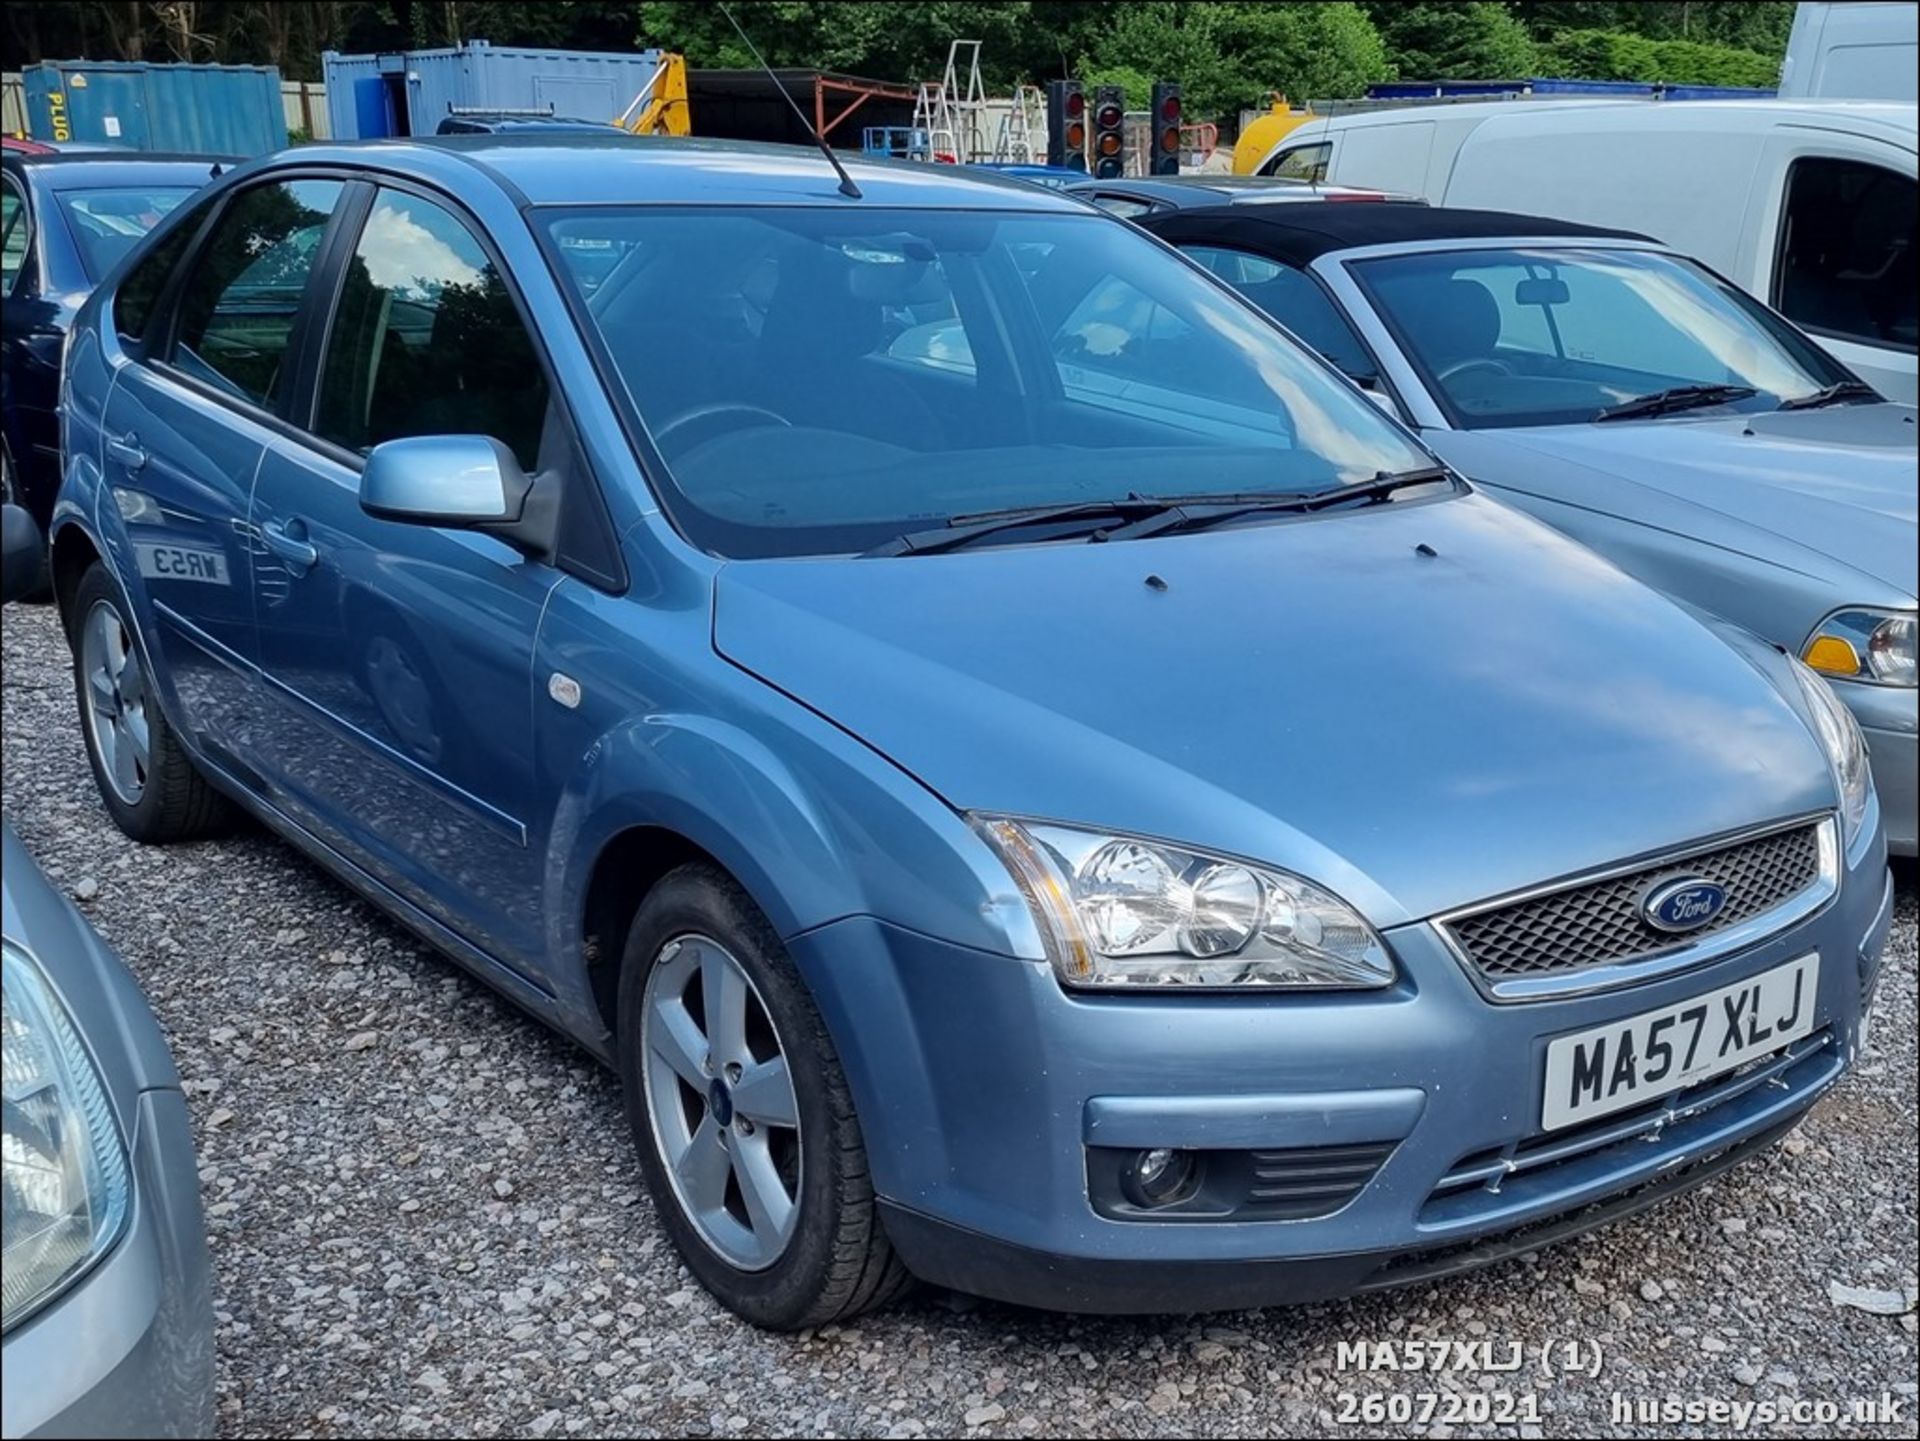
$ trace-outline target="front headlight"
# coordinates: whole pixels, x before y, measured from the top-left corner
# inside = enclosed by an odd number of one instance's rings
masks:
[[[1033,912],[1050,958],[1062,982],[1075,987],[1294,988],[1374,988],[1390,984],[1395,971],[1382,940],[1364,920],[1336,896],[1302,878],[1169,844],[1051,824],[975,815],[971,823],[1006,863]]]
[[[1802,649],[1801,660],[1828,677],[1892,686],[1911,687],[1916,686],[1916,621],[1915,613],[1858,608],[1834,612],[1817,627]]]
[[[34,960],[9,940],[4,943],[4,1001],[0,1016],[4,1079],[3,1171],[3,1315],[0,1324],[10,1326],[114,1245],[130,1209],[126,1150],[96,1069],[59,999]]]
[[[1843,846],[1849,846],[1866,818],[1873,791],[1870,763],[1864,737],[1854,715],[1822,677],[1806,665],[1796,662],[1792,667],[1810,706],[1816,732],[1828,756],[1840,791],[1843,826]]]

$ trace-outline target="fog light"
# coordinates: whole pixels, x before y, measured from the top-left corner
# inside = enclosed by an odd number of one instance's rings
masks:
[[[1184,1198],[1196,1173],[1196,1158],[1192,1152],[1165,1148],[1140,1150],[1124,1167],[1122,1173],[1122,1188],[1131,1203],[1146,1210],[1161,1207]]]

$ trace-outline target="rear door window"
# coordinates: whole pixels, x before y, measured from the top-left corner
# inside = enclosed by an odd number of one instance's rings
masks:
[[[344,188],[340,181],[312,179],[259,185],[237,195],[218,219],[181,294],[170,360],[181,371],[230,394],[271,410],[287,385],[293,329],[329,218]]]
[[[1772,300],[1776,308],[1806,329],[1825,336],[1912,352],[1916,347],[1916,272],[1915,268],[1916,180],[1870,163],[1824,157],[1796,159],[1789,172]]]
[[[205,216],[207,207],[203,203],[194,213],[184,216],[120,281],[114,294],[113,311],[115,329],[124,342],[138,342],[143,339],[161,296],[186,253]]]

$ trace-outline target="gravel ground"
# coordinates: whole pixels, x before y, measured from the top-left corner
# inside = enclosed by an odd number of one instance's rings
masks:
[[[1875,1051],[1778,1153],[1642,1218],[1479,1275],[1365,1301],[1197,1319],[1073,1319],[924,1295],[887,1314],[792,1339],[754,1333],[707,1299],[677,1262],[640,1187],[614,1079],[263,834],[161,851],[138,848],[114,831],[94,795],[76,728],[67,657],[50,610],[11,607],[4,620],[5,811],[57,884],[72,893],[141,979],[173,1045],[194,1109],[217,1283],[220,1423],[231,1435],[987,1435],[1169,1436],[1407,1434],[1419,1427],[1341,1424],[1352,1397],[1421,1391],[1505,1394],[1540,1410],[1530,1435],[1722,1434],[1728,1426],[1619,1425],[1610,1398],[1821,1402],[1892,1393],[1906,1408],[1898,1425],[1781,1426],[1776,1435],[1914,1435],[1916,1216],[1916,913],[1912,872],[1904,870]],[[1339,1370],[1338,1344],[1416,1339],[1598,1346],[1597,1378],[1458,1372],[1426,1377]],[[1830,1283],[1896,1293],[1893,1317],[1835,1303]],[[1467,1424],[1424,1434],[1516,1434]]]

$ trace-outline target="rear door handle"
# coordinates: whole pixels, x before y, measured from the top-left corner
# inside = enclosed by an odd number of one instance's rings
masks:
[[[111,438],[106,441],[105,448],[108,457],[131,471],[138,471],[146,465],[149,459],[147,451],[139,445],[137,435],[130,433],[120,438]]]
[[[267,548],[287,563],[296,573],[303,572],[316,564],[319,558],[318,549],[304,538],[306,529],[303,521],[293,519],[286,523],[268,522],[261,526],[260,533]]]

